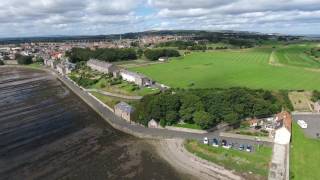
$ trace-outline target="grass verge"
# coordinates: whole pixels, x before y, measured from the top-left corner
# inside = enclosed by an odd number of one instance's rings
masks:
[[[290,173],[291,179],[298,180],[318,180],[320,176],[319,166],[320,164],[320,140],[316,139],[313,139],[306,137],[302,129],[295,123],[294,122],[292,129],[292,138],[290,158]]]
[[[268,147],[263,147],[257,148],[255,152],[250,153],[233,149],[228,150],[221,147],[214,147],[202,144],[196,141],[192,140],[185,141],[185,146],[187,150],[195,155],[224,167],[231,170],[235,170],[236,172],[248,174],[251,172],[255,175],[260,177],[262,179],[266,179],[268,175],[268,167],[271,157],[272,152],[272,148]]]

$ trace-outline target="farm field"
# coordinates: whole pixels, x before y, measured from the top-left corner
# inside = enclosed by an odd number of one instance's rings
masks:
[[[178,58],[174,59],[168,63],[140,67],[130,68],[132,70],[142,73],[159,82],[174,88],[222,88],[237,87],[260,88],[272,90],[279,90],[283,89],[288,90],[312,90],[316,89],[320,90],[320,70],[309,70],[302,67],[290,66],[276,66],[268,64],[272,52],[272,48],[259,48],[261,49],[239,50],[211,51],[209,52],[195,52],[182,58]]]
[[[320,68],[320,62],[309,55],[305,53],[305,51],[310,50],[312,46],[313,45],[306,44],[303,44],[299,45],[292,45],[285,47],[283,47],[278,50],[276,50],[275,55],[278,62],[282,64],[295,66],[311,68]]]
[[[295,123],[293,123],[292,130],[293,131],[292,135],[292,139],[290,156],[290,174],[291,178],[289,179],[298,180],[315,180],[319,179],[320,175],[320,173],[318,170],[320,159],[320,141],[317,139],[311,139],[305,136],[301,128]]]

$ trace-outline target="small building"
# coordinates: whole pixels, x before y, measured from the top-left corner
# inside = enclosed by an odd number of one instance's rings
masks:
[[[287,112],[285,111],[276,115],[275,121],[276,119],[275,126],[275,131],[274,142],[276,143],[286,145],[284,144],[289,144],[291,139],[291,131],[292,119],[291,115]]]
[[[87,63],[87,67],[88,65],[91,69],[96,70],[103,73],[109,74],[113,73],[116,69],[116,66],[111,63],[106,62],[95,59],[90,59]]]
[[[148,124],[148,128],[158,128],[159,127],[159,123],[155,120],[153,119],[149,121]]]
[[[56,69],[57,63],[58,62],[52,59],[44,59],[44,63],[45,65],[54,69]]]
[[[128,104],[124,102],[122,102],[118,103],[118,104],[114,106],[115,114],[120,117],[130,122],[131,122],[131,116],[134,111],[133,107]]]
[[[320,113],[320,100],[314,103],[314,111],[318,113]]]
[[[151,80],[147,77],[141,74],[134,72],[133,72],[126,70],[122,69],[124,70],[120,70],[120,76],[121,76],[123,80],[130,82],[132,82],[140,86],[149,86],[153,84],[152,80]]]
[[[250,127],[254,127],[258,126],[258,120],[256,119],[250,119],[252,120],[248,120],[248,123]]]
[[[57,71],[61,74],[64,75],[68,74],[72,72],[72,70],[74,70],[76,65],[72,63],[68,62],[62,62],[56,65],[56,67]]]

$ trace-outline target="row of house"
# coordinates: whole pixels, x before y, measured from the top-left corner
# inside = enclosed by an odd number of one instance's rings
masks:
[[[72,72],[75,68],[75,64],[71,63],[67,60],[59,62],[59,61],[51,59],[44,59],[44,65],[45,65],[53,69],[56,69],[60,74],[65,75],[66,75]]]
[[[147,77],[142,74],[130,71],[123,69],[118,68],[118,67],[111,63],[106,62],[95,59],[91,59],[87,62],[87,66],[94,70],[104,73],[109,74],[111,74],[115,77],[122,77],[123,80],[134,83],[139,86],[149,86],[153,84],[153,81]]]

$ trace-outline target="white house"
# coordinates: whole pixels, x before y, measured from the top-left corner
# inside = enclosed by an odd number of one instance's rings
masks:
[[[148,127],[151,128],[158,128],[159,126],[158,122],[153,119],[148,122]]]
[[[145,76],[144,75],[129,71],[123,69],[121,70],[120,71],[120,76],[121,76],[123,80],[130,82],[132,82],[140,86],[150,86],[152,83],[152,81],[148,78]]]
[[[277,114],[276,118],[275,131],[274,142],[276,143],[286,145],[284,144],[289,144],[291,139],[291,128],[292,120],[291,115],[287,112],[282,112],[278,114]]]

